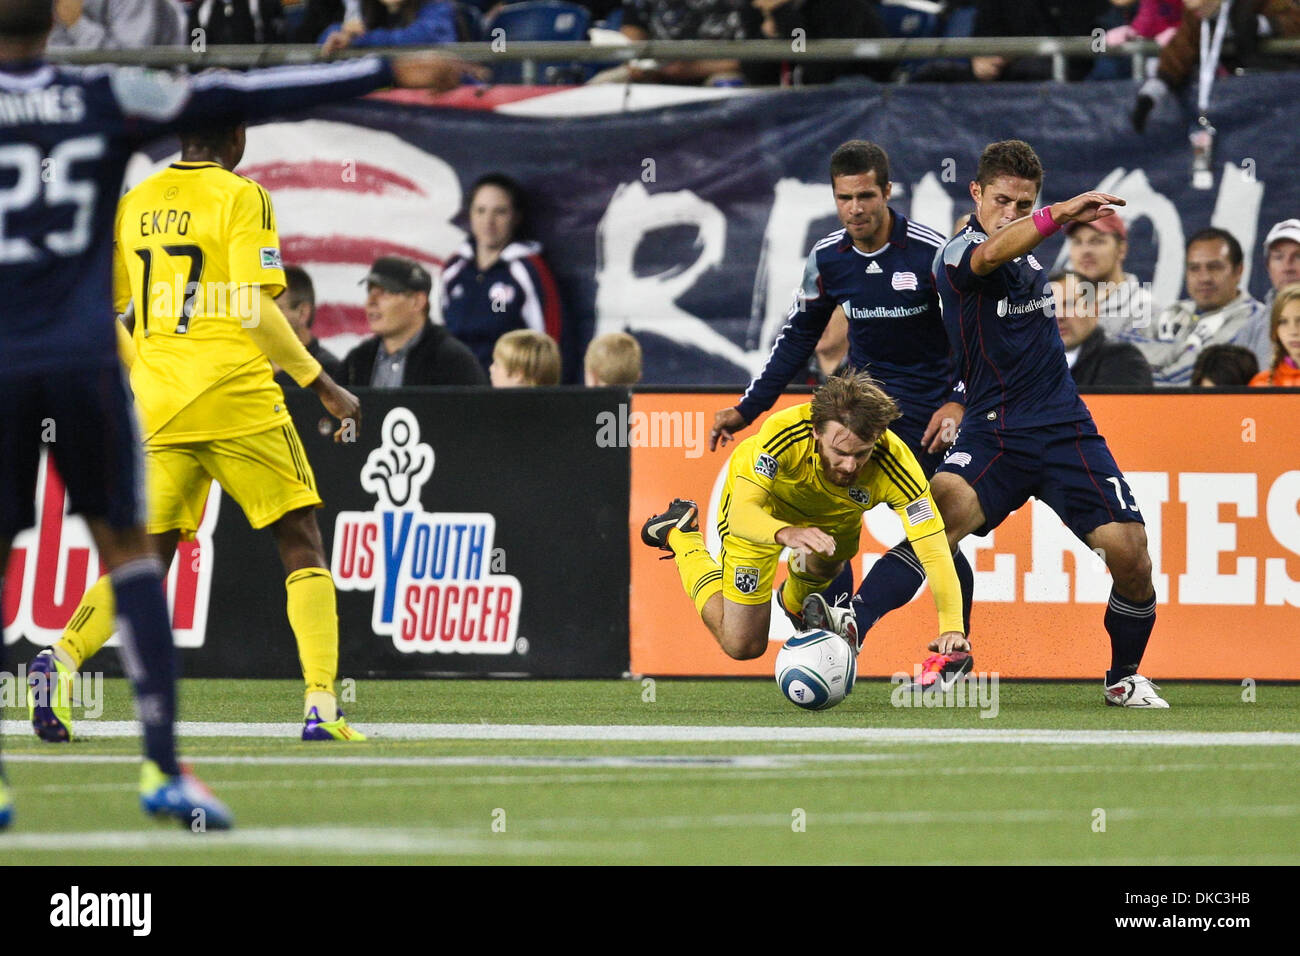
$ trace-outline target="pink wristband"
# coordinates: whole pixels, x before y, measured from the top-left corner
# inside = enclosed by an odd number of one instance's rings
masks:
[[[1052,216],[1049,206],[1040,209],[1033,214],[1033,221],[1037,230],[1043,238],[1052,236],[1063,227],[1056,223]]]

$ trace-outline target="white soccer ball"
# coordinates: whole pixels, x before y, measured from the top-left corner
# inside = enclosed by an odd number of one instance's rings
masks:
[[[856,677],[856,658],[847,641],[835,633],[820,629],[800,631],[786,642],[776,657],[775,677],[783,695],[792,703],[804,709],[815,710],[827,709],[840,703],[852,690]]]

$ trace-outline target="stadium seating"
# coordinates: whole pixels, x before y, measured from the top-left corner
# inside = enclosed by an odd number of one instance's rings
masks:
[[[885,0],[878,9],[890,37],[901,38],[935,37],[939,34],[944,4],[933,0]]]
[[[491,40],[496,30],[503,30],[506,41],[581,41],[586,39],[590,20],[590,12],[580,5],[556,0],[529,0],[529,2],[510,4],[500,9],[483,24],[484,38]],[[580,63],[548,63],[539,65],[536,83],[563,83],[582,82],[586,77],[585,67]],[[493,68],[494,81],[498,83],[518,83],[523,81],[523,68],[521,63],[505,63]]]

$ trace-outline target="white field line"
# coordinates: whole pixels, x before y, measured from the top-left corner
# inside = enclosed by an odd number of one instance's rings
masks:
[[[125,851],[191,851],[210,852],[224,848],[251,849],[272,853],[332,855],[461,856],[570,856],[593,855],[637,856],[645,852],[645,846],[633,843],[606,843],[521,839],[516,836],[468,836],[465,831],[429,828],[327,827],[249,828],[220,833],[192,834],[178,828],[173,831],[148,831],[20,832],[0,834],[0,852],[8,850]]]
[[[853,728],[847,727],[783,727],[660,725],[576,725],[379,723],[359,725],[361,729],[373,738],[412,740],[551,740],[654,742],[831,742],[889,744],[969,744],[974,743],[1064,745],[1209,746],[1300,746],[1300,732],[1223,732],[1114,730]],[[297,738],[301,725],[285,723],[182,722],[177,726],[180,737]],[[140,730],[134,721],[79,721],[75,729],[81,737],[135,737]],[[31,732],[27,721],[3,721],[3,733],[25,736]]]
[[[253,791],[279,789],[338,788],[430,788],[499,786],[503,787],[623,785],[634,786],[681,781],[679,772],[641,771],[635,774],[603,772],[553,774],[527,773],[505,775],[419,774],[402,777],[320,777],[279,779],[229,779],[211,772],[211,765],[228,762],[221,760],[204,760],[204,779],[223,794],[236,790]],[[940,767],[884,768],[861,766],[848,769],[814,769],[793,764],[779,769],[743,769],[721,770],[711,766],[677,768],[696,770],[690,778],[693,783],[708,781],[785,781],[796,775],[800,783],[816,779],[849,779],[871,782],[882,777],[984,776],[1030,775],[1091,775],[1112,772],[1113,765],[1086,766]],[[13,789],[45,795],[136,792],[134,782],[98,783],[44,784]],[[1226,768],[1215,764],[1144,765],[1142,773],[1176,773],[1219,772]],[[1234,772],[1294,770],[1294,764],[1266,763],[1232,766]],[[363,758],[314,762],[317,763],[363,766],[370,762]],[[135,762],[137,758],[117,758],[115,762]],[[83,762],[73,758],[63,762],[72,764]]]

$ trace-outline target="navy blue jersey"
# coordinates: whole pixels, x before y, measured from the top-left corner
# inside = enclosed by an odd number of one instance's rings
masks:
[[[943,306],[943,319],[967,393],[963,427],[982,421],[997,422],[999,428],[1017,428],[1085,420],[1091,418],[1071,377],[1056,321],[1054,299],[1047,282],[1047,272],[1032,254],[1021,256],[980,277],[969,267],[974,250],[989,237],[973,222],[947,243],[933,261],[934,277]]]
[[[750,422],[772,406],[783,389],[803,372],[836,306],[842,306],[849,323],[849,365],[869,372],[904,411],[903,427],[893,429],[911,445],[917,443],[932,413],[947,400],[961,398],[954,390],[953,368],[930,267],[944,240],[940,234],[891,210],[892,224],[888,242],[873,254],[858,250],[842,228],[816,243],[807,259],[802,286],[761,374],[750,383],[737,409]]]
[[[168,132],[282,113],[369,92],[392,84],[392,71],[385,60],[359,59],[340,64],[185,77],[134,68],[61,68],[38,61],[0,65],[0,375],[103,366],[117,361],[111,296],[113,223],[127,160],[141,144]]]

